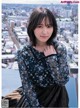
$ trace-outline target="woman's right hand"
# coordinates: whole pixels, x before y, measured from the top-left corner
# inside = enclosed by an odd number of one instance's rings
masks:
[[[51,55],[52,54],[56,54],[56,51],[52,45],[48,46],[44,49],[44,55],[47,56]]]

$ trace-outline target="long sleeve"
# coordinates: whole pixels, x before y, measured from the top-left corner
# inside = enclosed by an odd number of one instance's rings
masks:
[[[27,104],[29,108],[32,107],[38,107],[39,108],[40,105],[39,104],[35,91],[33,86],[31,82],[28,77],[28,71],[27,73],[28,69],[28,66],[26,66],[24,60],[25,62],[24,54],[20,51],[18,51],[17,54],[18,65],[21,79],[22,83],[23,91],[26,101],[26,105]]]
[[[52,71],[52,74],[51,74],[55,82],[59,84],[64,85],[68,82],[69,78],[69,68],[67,60],[67,52],[65,47],[61,44],[61,46],[60,44],[57,48],[57,54],[55,54],[51,55],[47,57],[46,56],[47,66],[50,71]]]

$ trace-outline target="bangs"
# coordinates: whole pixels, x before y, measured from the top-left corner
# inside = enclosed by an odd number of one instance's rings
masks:
[[[40,14],[37,19],[36,22],[37,20],[36,25],[36,26],[42,24],[40,23],[44,20],[42,19],[45,19],[45,25],[49,24],[52,25],[53,25],[52,17],[48,16],[50,15],[44,14]]]

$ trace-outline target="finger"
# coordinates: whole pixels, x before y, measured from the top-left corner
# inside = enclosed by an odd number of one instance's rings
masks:
[[[53,47],[51,44],[49,47],[52,51]]]
[[[48,49],[50,49],[51,48],[49,44]]]
[[[48,50],[49,49],[47,45],[45,49],[46,50]]]
[[[44,52],[45,51],[49,50],[46,48],[48,47],[44,48]]]

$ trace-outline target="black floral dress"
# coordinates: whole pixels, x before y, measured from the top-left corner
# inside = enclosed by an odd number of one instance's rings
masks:
[[[23,93],[24,98],[23,105],[21,107],[24,108],[22,107],[28,108],[26,107],[32,108],[32,107],[36,108],[43,107],[50,107],[54,108],[59,107],[68,107],[68,97],[67,92],[65,86],[69,79],[69,69],[67,61],[67,53],[66,49],[64,45],[56,41],[57,42],[53,42],[53,44],[57,52],[57,54],[53,54],[46,57],[43,52],[40,52],[33,48],[31,45],[26,46],[25,45],[23,49],[18,51],[17,56],[18,63],[20,75],[22,83]],[[19,107],[21,106],[17,106]]]

